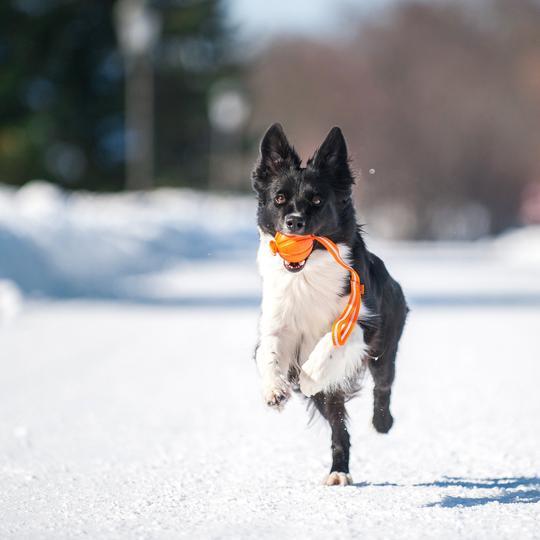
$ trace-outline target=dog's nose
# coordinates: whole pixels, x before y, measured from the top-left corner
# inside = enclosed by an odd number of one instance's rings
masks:
[[[285,217],[285,223],[287,228],[289,232],[296,234],[303,232],[305,226],[305,222],[303,217],[299,215],[290,214]]]

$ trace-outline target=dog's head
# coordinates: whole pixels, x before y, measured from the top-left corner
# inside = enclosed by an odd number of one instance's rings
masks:
[[[302,235],[311,234],[330,237],[335,241],[340,241],[349,236],[347,229],[355,225],[354,212],[351,197],[351,191],[354,181],[349,167],[346,143],[341,131],[337,126],[332,129],[320,147],[308,161],[305,168],[301,167],[301,159],[289,143],[280,124],[275,123],[267,131],[261,141],[259,159],[252,175],[253,186],[258,195],[258,224],[263,232],[273,235],[277,232]]]

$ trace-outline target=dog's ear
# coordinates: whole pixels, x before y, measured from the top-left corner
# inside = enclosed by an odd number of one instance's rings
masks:
[[[336,189],[349,191],[354,181],[349,165],[348,153],[345,139],[339,127],[333,127],[328,134],[320,147],[308,162],[308,167],[332,181]]]
[[[261,140],[259,158],[253,173],[253,184],[255,189],[258,190],[273,176],[284,170],[291,168],[299,168],[301,161],[294,149],[289,143],[286,137],[282,127],[278,122],[270,126]]]
[[[333,168],[347,162],[348,159],[347,148],[345,140],[341,130],[339,127],[333,127],[328,134],[320,147],[316,152],[311,160],[314,167],[317,168]]]
[[[266,132],[261,141],[260,148],[260,160],[262,164],[270,168],[278,169],[284,166],[299,166],[301,161],[294,149],[289,143],[286,137],[282,127],[279,123],[274,123]]]

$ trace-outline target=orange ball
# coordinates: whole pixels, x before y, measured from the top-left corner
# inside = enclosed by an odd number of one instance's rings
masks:
[[[274,239],[270,241],[270,247],[274,255],[278,254],[287,261],[293,263],[303,262],[311,253],[313,249],[314,237],[313,235],[286,235],[277,232]]]

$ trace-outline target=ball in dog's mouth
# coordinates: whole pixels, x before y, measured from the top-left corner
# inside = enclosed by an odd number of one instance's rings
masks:
[[[304,267],[306,263],[307,259],[304,260],[299,262],[289,262],[284,260],[283,263],[285,268],[290,272],[296,273],[297,272],[301,271]]]

